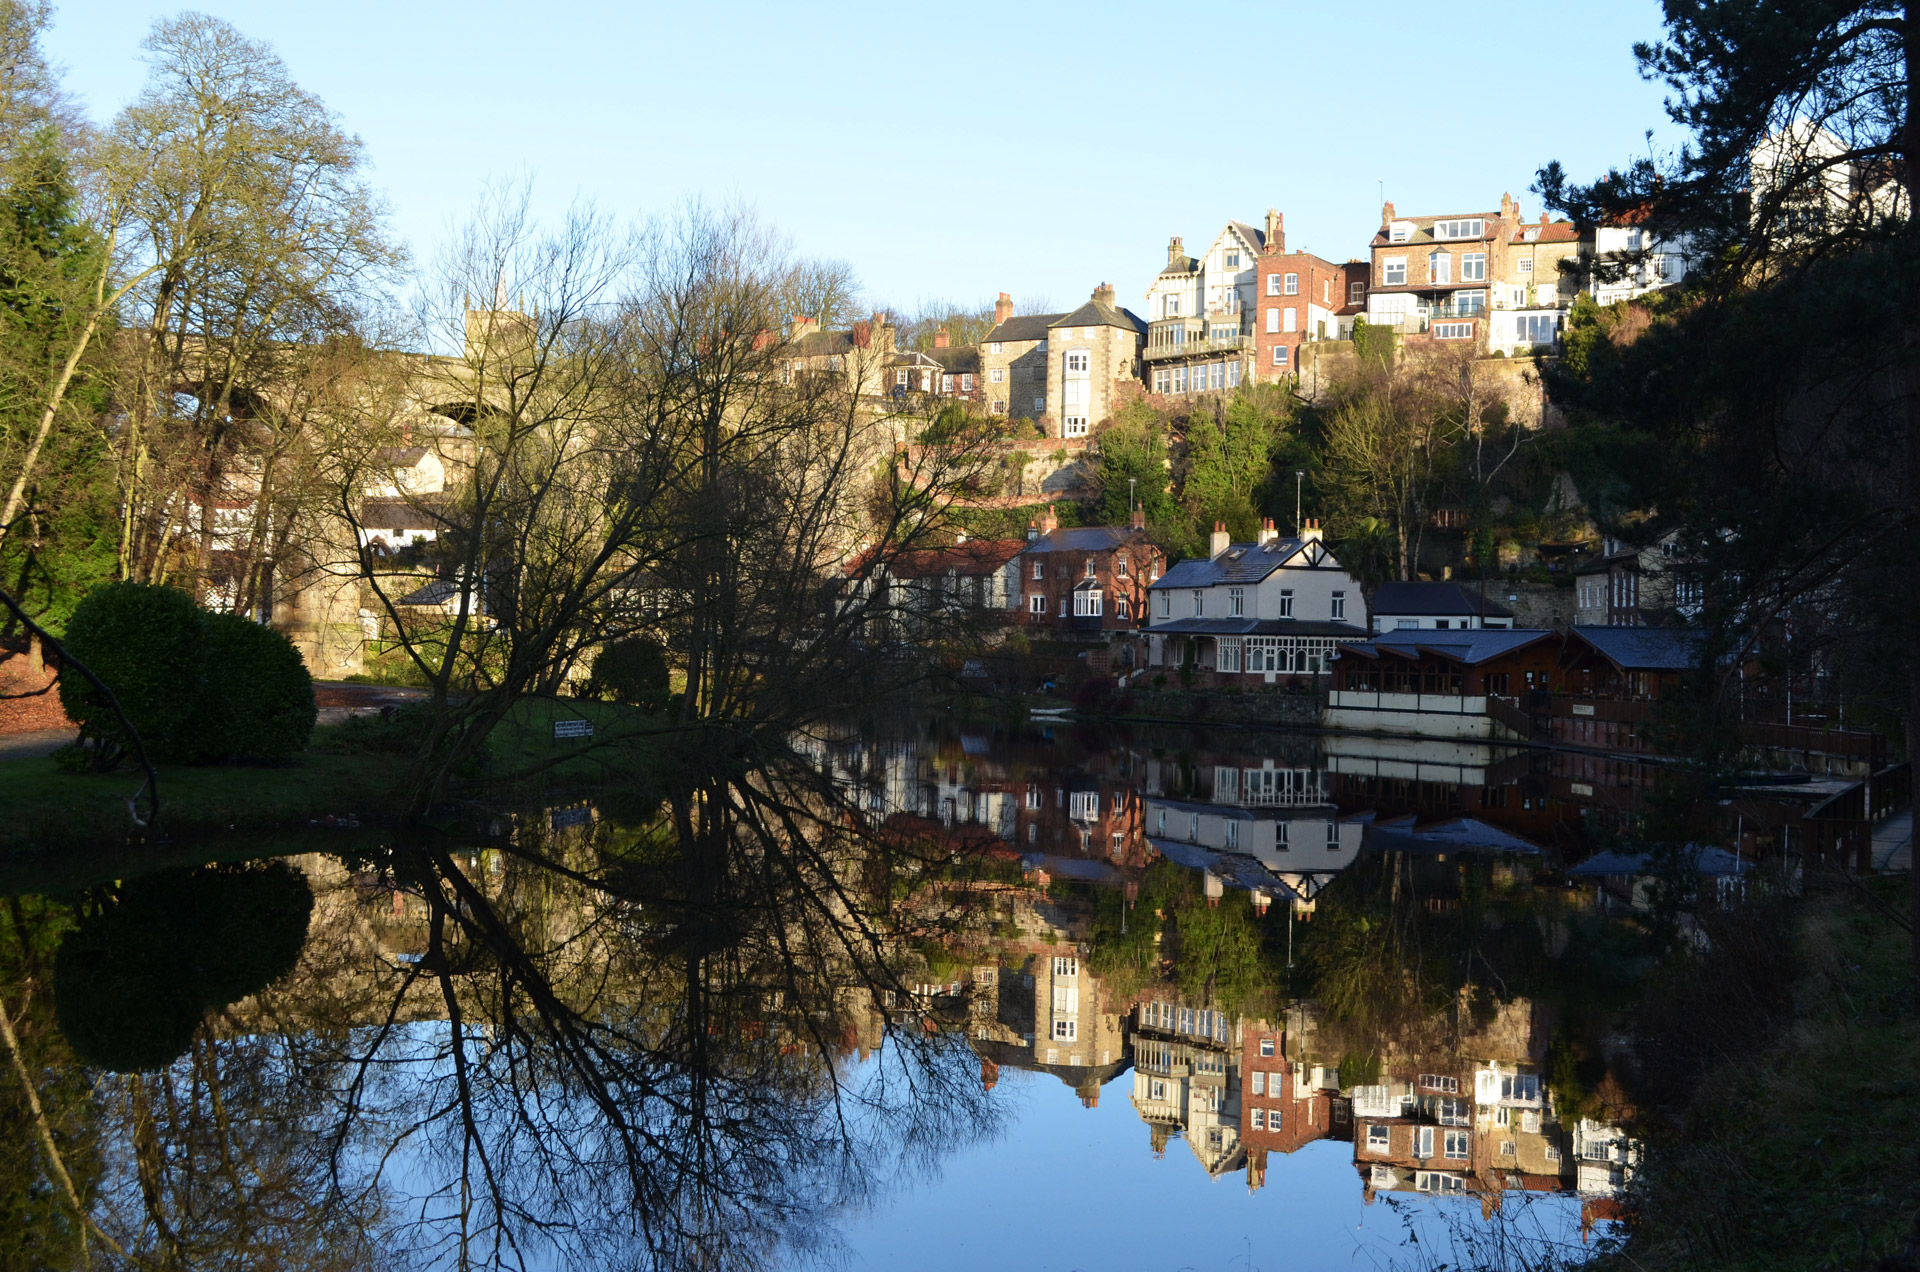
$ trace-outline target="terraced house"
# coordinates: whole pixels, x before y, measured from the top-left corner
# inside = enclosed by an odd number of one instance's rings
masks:
[[[1391,201],[1382,206],[1382,224],[1372,240],[1365,318],[1369,325],[1389,327],[1410,340],[1461,343],[1480,352],[1521,352],[1552,347],[1580,285],[1578,270],[1562,269],[1588,252],[1587,242],[1569,221],[1523,224],[1519,205],[1505,194],[1497,210],[1402,218]]]
[[[1068,313],[1014,316],[1010,298],[1003,292],[995,308],[995,326],[986,334],[979,357],[979,373],[985,378],[984,395],[990,414],[1035,420],[1049,437],[1072,441],[1089,437],[1094,427],[1111,416],[1125,387],[1137,384],[1147,323],[1115,303],[1114,289],[1104,282],[1092,292],[1088,302]]]

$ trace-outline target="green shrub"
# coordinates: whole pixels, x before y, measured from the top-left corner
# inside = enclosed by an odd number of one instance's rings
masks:
[[[204,763],[239,759],[284,760],[296,755],[308,742],[317,714],[311,676],[298,652],[283,634],[232,613],[202,613],[199,651],[205,674],[185,759]]]
[[[113,583],[94,589],[75,607],[64,642],[66,650],[110,686],[131,723],[154,758],[178,756],[191,729],[201,681],[201,662],[197,652],[200,610],[179,589],[130,583]],[[59,676],[59,695],[66,714],[80,726],[82,738],[95,745],[110,744],[120,736],[120,724],[105,700],[85,677],[69,672]]]
[[[287,759],[306,746],[316,715],[311,678],[298,652],[283,635],[236,615],[211,613],[197,607],[185,593],[170,587],[116,582],[93,590],[76,608],[64,641],[67,651],[101,678],[113,691],[152,759],[191,763]],[[121,727],[105,700],[83,676],[67,672],[59,680],[61,702],[101,764],[112,764],[121,755]]]
[[[658,642],[645,638],[631,638],[606,645],[595,658],[585,696],[636,706],[654,712],[665,710],[669,700],[670,674],[663,649]]]

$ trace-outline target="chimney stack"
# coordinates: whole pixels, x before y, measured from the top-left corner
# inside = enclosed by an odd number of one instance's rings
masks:
[[[1230,536],[1223,521],[1216,521],[1214,528],[1210,536],[1210,559],[1217,559],[1227,551],[1231,542]]]
[[[1115,290],[1109,283],[1103,282],[1093,292],[1091,297],[1094,302],[1112,307],[1115,302]]]
[[[1323,533],[1319,521],[1315,518],[1308,518],[1304,521],[1300,536],[1302,542],[1317,542],[1323,540]]]
[[[818,329],[818,321],[814,316],[806,315],[797,315],[791,320],[790,331],[790,339],[796,340],[809,333]]]
[[[1131,512],[1130,523],[1132,530],[1143,531],[1145,527],[1145,517],[1144,508],[1136,507]]]
[[[1516,202],[1509,193],[1503,193],[1500,208],[1501,219],[1510,221],[1518,219],[1519,210]]]
[[[858,348],[867,349],[871,346],[872,336],[872,329],[870,324],[866,322],[856,322],[852,328],[851,335],[852,343]]]
[[[1054,505],[1048,505],[1046,512],[1039,518],[1039,529],[1042,536],[1049,535],[1055,532],[1058,528],[1058,522],[1054,510]]]
[[[994,307],[993,316],[996,325],[1006,322],[1013,316],[1014,306],[1009,293],[1002,291],[999,295]]]
[[[1266,214],[1266,235],[1265,252],[1272,254],[1283,252],[1285,248],[1284,223],[1283,215],[1271,207]]]
[[[1168,262],[1169,266],[1180,263],[1184,258],[1182,239],[1178,235],[1170,238],[1168,249]]]
[[[1279,537],[1273,518],[1266,518],[1263,522],[1258,535],[1258,542],[1261,546],[1265,546]]]
[[[1389,225],[1395,218],[1396,214],[1393,202],[1388,201],[1383,204],[1382,217],[1382,221],[1383,225]]]
[[[950,347],[950,337],[948,332],[944,327],[936,330],[933,342],[936,349],[945,349]]]

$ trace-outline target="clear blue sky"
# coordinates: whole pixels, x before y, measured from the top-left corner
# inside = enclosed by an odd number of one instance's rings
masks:
[[[581,195],[625,216],[661,212],[690,197],[749,204],[807,253],[850,261],[872,300],[908,308],[938,297],[970,304],[1004,290],[1069,306],[1105,280],[1136,310],[1173,234],[1204,245],[1229,217],[1258,222],[1270,205],[1286,214],[1288,243],[1339,260],[1361,253],[1378,219],[1380,181],[1403,213],[1488,210],[1509,190],[1537,217],[1539,201],[1524,190],[1547,158],[1590,176],[1645,149],[1644,129],[1670,144],[1657,88],[1638,79],[1630,45],[1660,31],[1656,0],[1479,8],[1442,18],[1430,2],[1216,4],[1198,8],[1120,4],[830,5],[459,0],[204,0],[199,7],[272,44],[298,80],[362,137],[401,236],[425,256],[489,178],[531,175],[548,208]],[[136,93],[143,75],[137,44],[153,20],[178,8],[149,0],[60,0],[49,49],[94,118],[106,120]]]

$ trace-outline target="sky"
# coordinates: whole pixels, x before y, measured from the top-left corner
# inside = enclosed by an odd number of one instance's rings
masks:
[[[965,6],[841,3],[834,5],[458,0],[201,0],[200,8],[273,45],[301,87],[318,95],[365,144],[373,181],[388,197],[394,231],[426,260],[491,182],[529,179],[547,216],[582,198],[624,219],[670,214],[690,200],[748,207],[788,236],[799,253],[851,263],[870,302],[912,311],[937,302],[984,304],[1000,292],[1069,309],[1105,281],[1136,311],[1175,234],[1197,253],[1232,218],[1260,225],[1269,206],[1286,216],[1287,245],[1340,261],[1364,253],[1385,194],[1403,215],[1491,210],[1511,191],[1531,218],[1542,209],[1526,187],[1550,158],[1588,178],[1647,150],[1678,141],[1661,108],[1661,88],[1640,80],[1630,47],[1660,34],[1658,0],[1482,9],[1448,20],[1429,2],[1160,5],[984,2]],[[142,0],[59,0],[47,48],[92,117],[105,122],[140,90],[144,32],[178,6]]]

